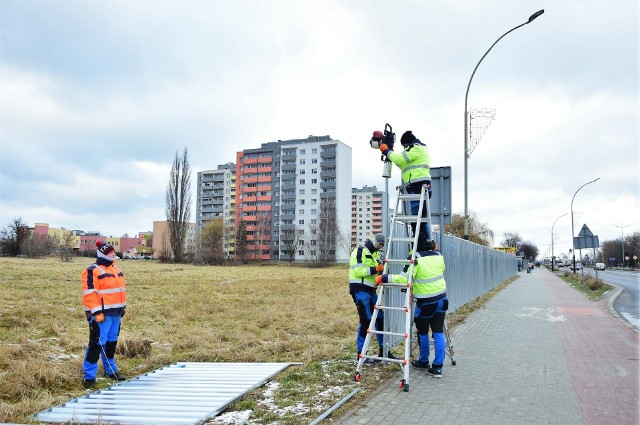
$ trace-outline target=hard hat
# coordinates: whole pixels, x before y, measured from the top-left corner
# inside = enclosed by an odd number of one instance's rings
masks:
[[[375,140],[382,140],[384,136],[382,132],[380,131],[374,131],[373,134],[372,139]]]
[[[374,242],[377,249],[381,249],[385,244],[385,239],[386,239],[383,233],[379,233],[374,236]]]

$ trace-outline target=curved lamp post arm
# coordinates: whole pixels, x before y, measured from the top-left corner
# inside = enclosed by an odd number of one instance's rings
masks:
[[[556,218],[552,225],[551,232],[551,247],[552,271],[554,270],[554,260],[555,262],[554,255],[554,236],[553,229],[557,221],[561,218],[567,215],[569,213],[566,213]]]
[[[574,194],[572,198],[571,205],[571,217],[572,239],[572,257],[573,271],[575,275],[575,253],[574,232],[574,221],[573,208],[573,204],[575,197],[580,190],[587,185],[595,182],[601,178],[596,178],[595,180],[591,181],[588,182],[582,185]]]
[[[464,206],[464,229],[463,238],[468,240],[468,179],[467,172],[468,166],[467,162],[469,157],[468,152],[469,151],[468,146],[468,96],[471,83],[476,72],[479,66],[483,60],[497,43],[508,34],[523,26],[528,24],[544,13],[544,9],[541,9],[530,16],[527,21],[511,29],[498,38],[489,48],[480,59],[476,65],[471,75],[466,88],[465,97],[464,126]]]

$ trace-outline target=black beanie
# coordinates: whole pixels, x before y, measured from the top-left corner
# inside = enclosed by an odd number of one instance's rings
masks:
[[[419,251],[429,251],[434,249],[434,244],[432,241],[428,240],[426,235],[424,232],[420,232],[418,236],[418,240],[417,249]]]
[[[412,144],[416,139],[416,137],[411,133],[413,132],[409,130],[404,133],[401,138],[401,143],[404,147],[405,146]]]

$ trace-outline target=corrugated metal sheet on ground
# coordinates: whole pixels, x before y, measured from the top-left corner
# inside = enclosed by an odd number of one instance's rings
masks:
[[[92,393],[36,414],[36,420],[43,422],[67,422],[88,424],[95,423],[118,423],[123,425],[174,424],[199,424],[222,412],[226,407],[245,393],[264,384],[276,374],[291,365],[291,363],[205,363],[183,362],[164,367],[135,378]]]

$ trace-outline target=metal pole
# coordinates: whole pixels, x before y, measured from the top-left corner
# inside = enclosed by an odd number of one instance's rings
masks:
[[[531,15],[527,21],[511,29],[498,38],[484,54],[478,62],[475,67],[468,82],[465,95],[464,126],[464,233],[463,238],[468,241],[468,160],[469,156],[468,139],[468,97],[470,85],[478,67],[483,60],[496,44],[505,36],[515,30],[531,22],[544,13],[544,8]]]
[[[572,223],[571,221],[572,235],[572,264],[573,272],[575,275],[575,251],[574,228],[574,221],[573,208],[573,204],[575,197],[580,190],[587,185],[593,183],[601,178],[597,178],[594,180],[586,183],[581,186],[574,194],[572,198],[571,205],[571,215]]]
[[[629,226],[630,225],[621,226],[615,225],[616,227],[621,228],[622,235],[622,239],[621,243],[622,247],[622,258],[623,270],[624,268],[625,262],[624,243],[624,235],[623,230],[624,228]]]
[[[556,222],[562,217],[567,215],[567,213],[565,213],[557,218],[552,225],[551,232],[551,249],[552,267],[552,271],[554,271],[554,264],[555,260],[554,255],[554,236],[553,229],[555,225]]]

